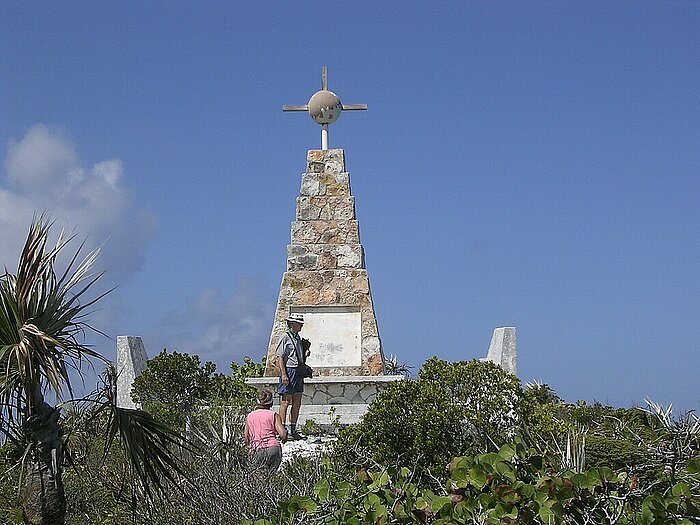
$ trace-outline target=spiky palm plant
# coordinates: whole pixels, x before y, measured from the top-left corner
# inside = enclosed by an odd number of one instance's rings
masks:
[[[106,294],[89,301],[81,301],[101,275],[92,270],[98,251],[93,251],[78,263],[83,244],[79,247],[60,276],[56,272],[56,259],[72,239],[60,235],[55,245],[50,245],[48,240],[51,223],[43,215],[33,221],[15,275],[7,271],[0,278],[0,431],[24,449],[21,500],[25,523],[32,525],[61,525],[65,522],[66,502],[62,477],[64,462],[64,443],[61,424],[60,402],[72,397],[71,370],[80,373],[82,365],[91,360],[108,362],[103,356],[81,343],[86,330],[93,330],[85,320],[86,310]],[[173,480],[173,472],[182,473],[169,448],[180,443],[178,436],[153,420],[145,412],[116,408],[113,381],[108,381],[109,386],[92,399],[95,411],[108,411],[106,444],[119,441],[145,496],[152,496],[151,486],[161,491],[163,480]]]

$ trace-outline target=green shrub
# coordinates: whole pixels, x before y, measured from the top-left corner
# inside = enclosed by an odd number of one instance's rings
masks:
[[[617,523],[621,525],[692,525],[700,522],[700,498],[693,481],[676,483],[666,492],[653,489],[641,492],[626,472],[617,472],[604,466],[578,473],[570,470],[556,471],[557,458],[541,454],[518,441],[502,446],[497,452],[455,458],[449,465],[449,476],[444,487],[434,491],[416,484],[412,470],[406,467],[362,469],[348,479],[329,474],[316,483],[313,493],[296,495],[280,504],[275,514],[267,519],[244,520],[242,525],[270,525],[283,523],[372,525],[391,523],[414,524],[499,525],[514,524],[533,525]]]
[[[449,362],[433,357],[425,362],[418,374],[419,379],[434,381],[441,385],[450,401],[461,408],[463,419],[466,423],[472,440],[472,451],[477,453],[496,449],[513,436],[521,419],[520,411],[523,394],[518,378],[492,362],[475,360],[454,362]]]
[[[443,472],[450,459],[463,449],[465,437],[462,408],[454,404],[441,384],[434,380],[420,379],[415,381],[405,380],[395,382],[377,396],[360,423],[342,430],[334,450],[337,455],[351,464],[371,464],[375,462],[383,464],[398,464],[415,466],[420,472]]]

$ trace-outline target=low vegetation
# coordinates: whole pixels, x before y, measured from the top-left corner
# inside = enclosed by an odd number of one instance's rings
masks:
[[[700,525],[700,421],[692,412],[675,416],[670,409],[648,401],[645,407],[624,408],[564,402],[545,384],[525,385],[492,363],[477,361],[449,362],[432,357],[421,366],[415,378],[391,383],[374,401],[360,423],[340,430],[336,444],[319,458],[293,458],[271,477],[248,471],[242,435],[242,419],[254,403],[255,391],[245,385],[245,378],[262,375],[265,363],[246,358],[224,374],[197,356],[165,350],[149,361],[147,370],[134,383],[133,394],[144,410],[118,409],[114,404],[114,370],[108,366],[93,395],[81,400],[64,399],[63,393],[70,390],[68,367],[98,356],[77,342],[82,325],[78,297],[53,272],[54,250],[45,251],[47,226],[41,219],[33,228],[17,274],[5,274],[0,282],[0,431],[0,522],[85,525],[314,524],[559,524]],[[83,265],[77,278],[68,277],[67,284],[92,278]],[[395,372],[408,376],[408,367],[394,359]],[[51,484],[28,484],[28,473]],[[41,430],[49,439],[35,438]],[[314,432],[313,421],[304,426]]]

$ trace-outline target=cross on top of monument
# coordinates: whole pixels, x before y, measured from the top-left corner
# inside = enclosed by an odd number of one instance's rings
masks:
[[[367,104],[342,104],[338,96],[334,92],[327,90],[327,69],[325,65],[322,68],[322,75],[321,90],[313,94],[306,105],[283,105],[283,111],[287,112],[296,111],[307,111],[313,120],[322,126],[321,141],[321,149],[325,150],[329,149],[328,140],[328,125],[336,121],[339,117],[342,110],[367,110]]]

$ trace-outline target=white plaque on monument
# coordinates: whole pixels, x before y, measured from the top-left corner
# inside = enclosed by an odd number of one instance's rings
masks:
[[[306,362],[312,367],[330,367],[361,366],[361,314],[359,308],[350,306],[321,306],[319,307],[293,307],[291,312],[303,314],[305,323],[299,335],[311,341],[311,353]]]

